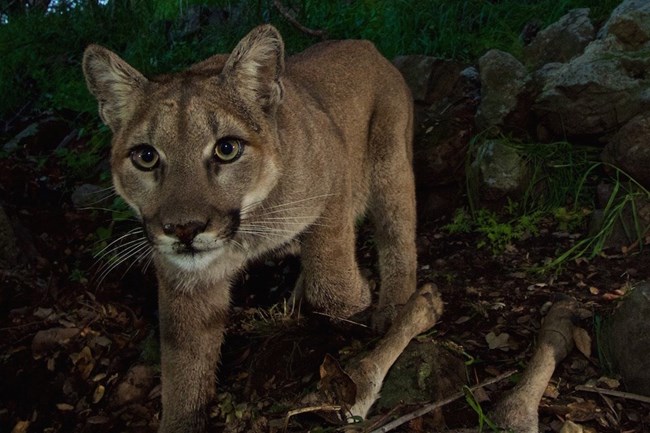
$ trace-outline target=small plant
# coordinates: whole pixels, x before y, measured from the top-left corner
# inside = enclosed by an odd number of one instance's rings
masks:
[[[494,422],[490,420],[484,412],[480,404],[476,399],[469,387],[465,386],[463,389],[465,394],[465,398],[469,406],[475,411],[478,416],[478,422],[479,424],[478,429],[479,433],[483,431],[484,426],[487,426],[491,431],[496,432],[502,431],[498,427]]]
[[[80,268],[75,266],[71,271],[68,277],[71,282],[86,284],[88,281],[88,279],[85,272]]]
[[[486,209],[478,209],[473,216],[465,209],[458,209],[455,213],[451,223],[443,228],[450,233],[476,233],[480,235],[477,244],[477,248],[488,248],[495,255],[501,254],[513,243],[529,236],[534,236],[540,233],[537,226],[542,216],[542,212],[534,212],[530,214],[517,215],[518,206],[510,201],[504,216]]]
[[[596,168],[605,165],[614,171],[612,192],[602,212],[601,224],[597,231],[580,240],[576,244],[556,258],[545,265],[542,270],[556,269],[569,260],[573,260],[582,257],[593,258],[603,251],[609,238],[618,225],[624,230],[627,237],[634,240],[633,244],[641,250],[646,243],[646,237],[650,230],[650,226],[638,219],[638,205],[643,202],[650,203],[650,192],[619,168],[603,163],[595,163],[590,170],[584,173],[583,178],[588,177]],[[576,202],[574,208],[580,207]]]

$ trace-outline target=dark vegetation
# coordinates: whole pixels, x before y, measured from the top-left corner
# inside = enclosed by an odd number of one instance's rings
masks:
[[[17,267],[0,273],[0,432],[62,432],[154,431],[160,409],[156,376],[156,299],[152,274],[133,262],[119,263],[110,247],[101,261],[92,257],[136,225],[123,203],[108,190],[97,192],[94,203],[77,210],[71,203],[71,193],[84,182],[109,188],[108,159],[110,133],[98,120],[95,103],[86,89],[80,66],[82,50],[88,43],[102,43],[147,74],[177,70],[217,52],[228,52],[250,28],[265,21],[277,25],[284,37],[289,54],[320,40],[294,27],[270,0],[197,2],[179,1],[76,1],[26,2],[2,0],[0,8],[0,140],[0,182],[0,202],[15,225],[21,253]],[[553,293],[564,292],[586,300],[593,313],[583,326],[596,329],[609,301],[626,291],[626,281],[644,272],[648,254],[600,254],[571,260],[589,253],[562,256],[584,240],[593,194],[585,193],[591,166],[583,153],[571,170],[554,171],[558,194],[552,202],[512,202],[501,211],[478,210],[469,185],[467,209],[421,225],[418,243],[422,278],[438,283],[448,306],[436,337],[461,345],[471,379],[517,367],[524,362],[541,306]],[[304,321],[297,326],[282,303],[296,276],[297,259],[291,258],[259,264],[244,276],[236,295],[233,323],[225,350],[219,397],[212,414],[214,423],[233,431],[279,431],[277,420],[296,405],[302,391],[312,384],[325,352],[346,356],[370,341],[364,330],[335,335],[324,328],[322,336],[307,332]],[[328,38],[368,38],[388,57],[417,53],[472,61],[492,47],[518,54],[522,48],[521,29],[532,20],[544,27],[574,7],[591,7],[594,22],[605,19],[618,0],[462,0],[390,0],[286,1],[282,4],[304,26],[325,31]],[[594,415],[582,418],[602,431],[642,431],[650,425],[647,405],[622,401],[605,403],[590,396],[571,394],[572,385],[608,372],[595,355],[586,360],[577,356],[562,368],[559,389],[565,400],[549,402],[541,409],[547,423],[585,405]],[[119,401],[117,387],[134,364],[152,365],[144,396],[129,404]],[[80,330],[70,341],[63,339],[35,354],[32,344],[36,332],[57,327]],[[372,237],[363,227],[358,245],[364,266],[373,275]],[[446,414],[448,425],[460,425],[476,416],[466,404],[457,404]],[[489,349],[482,336],[492,331],[512,334],[507,345]],[[313,419],[294,421],[289,431],[329,431]],[[440,421],[431,415],[409,426],[409,431],[428,431]],[[531,162],[550,156],[531,153]],[[555,260],[561,267],[547,268]]]

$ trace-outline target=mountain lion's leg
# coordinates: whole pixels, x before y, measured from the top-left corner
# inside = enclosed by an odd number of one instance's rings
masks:
[[[374,224],[381,282],[378,305],[373,321],[374,328],[383,329],[391,322],[397,312],[397,308],[405,303],[416,289],[416,275],[417,259],[415,242],[416,224],[415,189],[412,167],[412,126],[411,113],[402,111],[402,117],[395,111],[391,117],[377,120],[371,130],[371,148],[375,149],[374,171],[382,174],[373,177],[369,207],[370,218]]]
[[[184,291],[160,280],[159,301],[161,344],[162,394],[163,415],[159,433],[204,432],[206,428],[206,409],[214,395],[216,380],[215,374],[227,316],[228,294],[228,285],[224,281],[222,287],[202,287]]]
[[[320,223],[310,228],[301,245],[302,272],[299,281],[298,294],[315,310],[335,317],[346,318],[367,308],[370,303],[370,294],[368,284],[359,271],[355,253],[355,232],[354,221],[348,207],[349,199],[337,196],[325,211]]]

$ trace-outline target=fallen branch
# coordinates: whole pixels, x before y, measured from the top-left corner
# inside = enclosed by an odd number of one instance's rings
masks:
[[[402,308],[386,334],[369,353],[362,358],[342,368],[334,358],[327,356],[320,368],[320,381],[318,391],[305,396],[302,402],[311,406],[321,404],[340,405],[341,411],[321,411],[320,415],[334,423],[348,422],[352,420],[365,418],[370,408],[378,398],[383,381],[390,368],[412,339],[419,334],[432,328],[442,313],[443,303],[437,290],[432,284],[426,284],[416,291]]]
[[[385,433],[395,429],[400,426],[414,419],[422,416],[436,409],[452,402],[465,396],[465,392],[461,391],[450,396],[442,400],[428,404],[421,408],[411,413],[405,415],[377,429],[371,431],[370,433]],[[469,388],[469,390],[473,392],[479,389],[501,381],[511,376],[517,372],[515,371],[510,371],[476,385]]]
[[[295,19],[281,2],[280,0],[274,0],[273,3],[275,7],[280,13],[288,22],[299,30],[308,35],[325,39],[327,32],[324,30],[317,30],[311,29],[303,25]]]
[[[617,397],[623,398],[625,399],[638,401],[646,403],[650,403],[650,397],[642,395],[627,392],[612,390],[590,386],[584,385],[578,385],[574,388],[578,391],[582,391],[595,393]]]
[[[519,382],[497,405],[493,412],[489,417],[499,426],[517,433],[537,433],[539,429],[538,424],[538,407],[544,392],[553,374],[557,364],[565,358],[572,349],[574,345],[573,331],[574,327],[572,320],[578,304],[570,298],[556,302],[550,309],[539,332],[538,345]]]

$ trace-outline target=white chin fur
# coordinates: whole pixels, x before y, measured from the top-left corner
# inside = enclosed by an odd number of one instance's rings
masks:
[[[224,249],[220,248],[217,249],[189,254],[184,254],[168,253],[163,255],[168,262],[184,271],[193,272],[204,270],[222,255]]]

